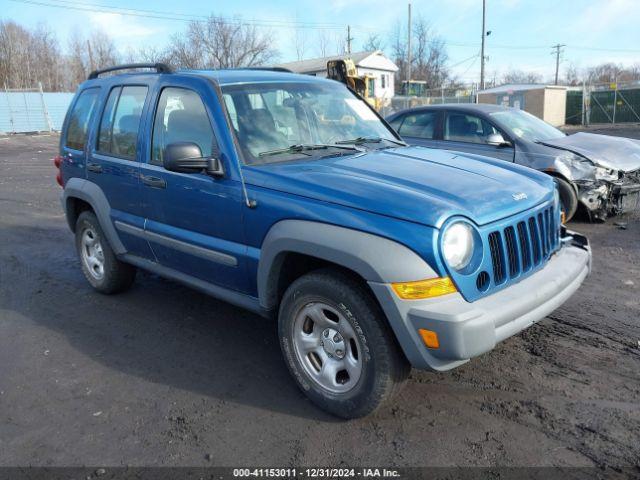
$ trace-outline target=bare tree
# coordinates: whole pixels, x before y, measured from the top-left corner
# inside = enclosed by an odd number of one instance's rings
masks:
[[[15,22],[10,21],[6,22],[0,22],[0,81],[9,88],[23,88],[27,86],[31,86],[30,72],[32,65],[28,57],[30,48],[31,36],[29,32]]]
[[[447,66],[448,56],[444,40],[435,32],[424,18],[419,17],[413,22],[412,29],[411,76],[413,80],[427,81],[427,88],[438,88],[451,81],[450,71]],[[407,74],[407,53],[406,32],[399,20],[391,34],[391,54],[399,70],[396,75],[396,90],[401,91],[400,87]]]
[[[101,31],[94,31],[86,38],[74,30],[69,39],[68,56],[67,60],[69,79],[69,84],[76,85],[86,79],[88,74],[94,70],[114,65],[120,62],[120,56],[111,38],[105,33]]]
[[[564,83],[570,86],[576,86],[581,83],[581,79],[577,68],[575,64],[571,63],[566,67]]]
[[[206,21],[202,22],[197,21],[191,22],[185,33],[173,35],[166,57],[174,66],[185,68],[211,68],[215,69],[258,66],[271,62],[276,58],[278,52],[272,47],[273,39],[271,33],[259,30],[256,26],[242,22],[240,18],[230,21],[212,14]]]
[[[400,21],[398,20],[394,26],[391,35],[391,54],[395,64],[397,65],[399,69],[395,76],[396,82],[396,90],[400,92],[400,86],[405,79],[406,81],[407,63],[407,55],[406,34]]]
[[[627,68],[620,64],[610,63],[604,63],[587,69],[587,80],[591,83],[604,83],[627,82],[640,80],[640,63]]]
[[[438,88],[444,85],[449,77],[449,72],[446,66],[448,58],[444,41],[436,34],[432,30],[431,26],[422,17],[418,17],[414,23],[413,27],[414,35],[412,58],[412,76],[418,79],[427,81],[428,88]]]
[[[329,51],[331,40],[329,32],[326,30],[319,30],[317,34],[316,42],[317,48],[317,55],[320,57],[326,57],[329,55]]]
[[[300,61],[304,59],[307,47],[306,43],[306,32],[298,27],[294,29],[293,39],[297,60]]]
[[[60,89],[62,85],[60,74],[61,70],[62,58],[57,41],[53,32],[44,25],[39,25],[31,31],[13,22],[0,22],[0,85],[10,88],[29,88],[34,87],[41,83],[44,89],[54,91]]]
[[[364,51],[373,51],[384,50],[385,47],[384,42],[380,36],[376,33],[371,33],[368,37],[362,47]]]
[[[526,72],[519,70],[512,69],[504,74],[501,79],[503,84],[531,84],[540,83],[542,80],[542,76],[535,72]]]

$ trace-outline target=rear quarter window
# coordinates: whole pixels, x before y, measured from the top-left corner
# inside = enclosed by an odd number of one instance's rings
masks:
[[[89,122],[96,107],[99,92],[99,88],[91,88],[84,90],[80,93],[69,114],[65,142],[65,146],[70,149],[79,150],[84,150],[88,134]]]

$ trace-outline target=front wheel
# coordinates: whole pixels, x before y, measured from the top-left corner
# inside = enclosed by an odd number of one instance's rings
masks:
[[[578,200],[576,192],[572,185],[562,178],[554,177],[555,182],[558,186],[562,211],[565,213],[565,222],[567,222],[573,217],[577,210],[578,204]]]
[[[300,388],[319,407],[341,418],[356,418],[370,414],[391,398],[409,374],[410,367],[399,348],[382,312],[369,291],[361,284],[338,270],[327,269],[308,274],[295,281],[284,294],[279,313],[279,334],[281,346],[288,368]]]

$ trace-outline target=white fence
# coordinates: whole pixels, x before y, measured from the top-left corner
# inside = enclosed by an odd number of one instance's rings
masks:
[[[0,91],[0,133],[17,133],[51,131],[60,131],[66,112],[73,98],[74,93],[43,93],[40,87],[33,89],[22,89],[18,90],[6,89]]]

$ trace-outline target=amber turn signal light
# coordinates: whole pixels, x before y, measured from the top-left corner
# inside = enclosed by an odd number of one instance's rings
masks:
[[[396,294],[402,299],[406,299],[410,300],[431,298],[456,292],[457,290],[450,277],[438,277],[419,281],[399,283],[393,283],[392,287]]]
[[[436,332],[429,330],[420,328],[418,331],[424,343],[428,348],[435,349],[439,349],[439,342],[438,337]]]

